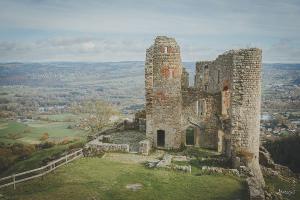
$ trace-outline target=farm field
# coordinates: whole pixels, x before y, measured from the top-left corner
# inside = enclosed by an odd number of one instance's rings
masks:
[[[55,115],[57,116],[51,116],[51,119],[56,119],[56,121],[52,120],[53,121],[48,121],[36,120],[25,122],[20,122],[8,120],[0,120],[0,142],[7,143],[15,143],[17,142],[31,144],[36,144],[40,142],[40,138],[47,132],[49,136],[49,141],[58,142],[66,138],[69,140],[75,140],[73,139],[79,140],[85,136],[85,132],[81,130],[73,129],[69,128],[69,126],[75,124],[72,122],[66,122],[60,119],[64,119],[63,116]]]
[[[62,113],[60,114],[55,114],[49,115],[51,114],[44,115],[46,114],[41,115],[41,114],[37,116],[42,120],[50,121],[63,122],[73,122],[80,119],[81,116],[79,115],[75,115],[71,113]]]

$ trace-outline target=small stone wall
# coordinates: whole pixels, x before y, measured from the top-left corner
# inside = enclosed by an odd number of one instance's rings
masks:
[[[118,144],[104,143],[97,141],[91,141],[91,142],[87,144],[87,148],[88,147],[95,149],[100,152],[123,152],[128,153],[129,151],[129,145],[127,144]]]
[[[150,153],[151,148],[151,144],[150,140],[143,140],[139,142],[139,153],[143,155],[149,155]]]

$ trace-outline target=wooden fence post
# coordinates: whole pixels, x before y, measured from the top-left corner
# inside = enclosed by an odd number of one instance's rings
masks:
[[[13,181],[14,191],[16,189],[15,176],[15,174],[13,174]]]

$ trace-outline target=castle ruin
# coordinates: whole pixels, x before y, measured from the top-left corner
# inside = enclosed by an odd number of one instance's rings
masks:
[[[155,39],[154,44],[146,50],[145,73],[146,105],[146,132],[147,138],[151,140],[154,147],[166,149],[177,149],[184,145],[191,145],[214,149],[231,159],[234,166],[238,166],[244,164],[250,168],[259,179],[263,181],[259,164],[259,158],[260,109],[261,99],[261,73],[262,51],[256,48],[233,50],[226,52],[218,57],[213,61],[200,61],[196,63],[196,72],[193,86],[189,86],[189,76],[182,63],[180,53],[180,48],[174,38],[169,38],[164,36],[160,36]]]

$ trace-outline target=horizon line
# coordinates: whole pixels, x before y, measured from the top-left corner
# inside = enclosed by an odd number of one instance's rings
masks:
[[[146,62],[143,60],[129,60],[111,61],[73,61],[64,60],[60,61],[0,61],[0,64],[26,64],[43,63],[114,63],[131,62]],[[267,62],[262,62],[262,64],[300,64],[300,61],[294,62],[284,61],[286,62],[279,61],[281,62],[276,61],[272,62],[273,61],[265,61]],[[182,61],[182,63],[195,63],[199,61],[214,61],[212,60],[198,60],[196,61]]]

